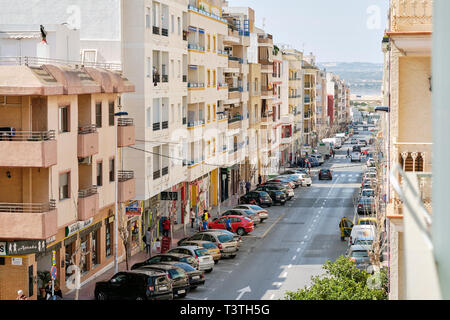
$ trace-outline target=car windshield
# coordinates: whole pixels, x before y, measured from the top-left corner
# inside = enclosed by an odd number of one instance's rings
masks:
[[[368,253],[365,249],[364,251],[353,251],[352,253],[352,257],[359,258],[368,257]]]
[[[184,263],[179,263],[181,264],[173,264],[176,266],[183,269],[184,271],[189,272],[191,272],[197,270],[188,264]]]
[[[218,247],[212,243],[208,242],[204,243],[203,242],[203,247],[207,249],[213,249]]]
[[[233,240],[233,237],[229,235],[223,234],[224,235],[220,235],[219,234],[218,239],[221,243],[229,242]]]
[[[208,255],[208,253],[207,249],[198,249],[194,250],[197,256],[200,257],[207,255]]]
[[[358,239],[355,241],[355,245],[372,245],[373,241],[374,240],[368,240]]]
[[[184,277],[184,275],[181,271],[174,269],[170,270],[169,269],[169,273],[172,279],[175,280],[179,279]]]
[[[248,210],[243,211],[248,215],[254,215],[255,214],[254,211]]]
[[[253,205],[251,205],[248,207],[254,210],[263,210],[261,207]]]

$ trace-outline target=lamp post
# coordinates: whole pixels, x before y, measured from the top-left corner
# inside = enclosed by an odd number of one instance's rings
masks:
[[[118,125],[115,125],[115,159],[114,163],[115,187],[115,213],[114,218],[115,222],[114,225],[114,267],[115,273],[118,273],[118,225],[119,221],[118,208],[118,172],[117,168],[118,150]],[[126,112],[119,112],[114,114],[115,117],[114,120],[116,124],[116,117],[124,116],[129,114]],[[119,110],[122,107],[119,105]]]

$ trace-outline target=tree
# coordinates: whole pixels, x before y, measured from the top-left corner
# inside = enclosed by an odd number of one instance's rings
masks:
[[[295,292],[286,291],[285,299],[290,300],[387,300],[387,270],[383,269],[378,273],[371,275],[364,271],[358,269],[355,264],[347,258],[342,256],[334,262],[327,261],[323,267],[326,272],[321,276],[315,276],[311,278],[312,282],[311,287],[306,287]]]
[[[122,214],[121,215],[122,211],[120,208],[118,211],[118,232],[123,244],[125,250],[126,270],[129,270],[130,244],[130,235],[129,231],[127,218],[126,215]]]

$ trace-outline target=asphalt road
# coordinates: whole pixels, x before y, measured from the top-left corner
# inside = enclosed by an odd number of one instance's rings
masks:
[[[212,273],[206,275],[206,284],[189,293],[185,300],[271,300],[283,299],[287,290],[294,291],[309,285],[311,277],[323,273],[322,265],[328,260],[333,261],[346,252],[348,243],[340,241],[339,222],[344,215],[352,220],[354,215],[353,200],[359,189],[364,163],[352,163],[346,157],[346,152],[349,145],[345,145],[336,155],[335,159],[328,160],[321,168],[331,168],[334,174],[332,181],[319,181],[317,175],[313,179],[312,187],[297,188],[295,198],[284,206],[270,207],[270,219],[261,225],[250,236],[245,237],[237,257],[229,260],[221,260],[215,267]]]

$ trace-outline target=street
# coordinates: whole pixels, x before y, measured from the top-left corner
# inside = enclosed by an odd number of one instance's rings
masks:
[[[206,275],[206,284],[189,293],[185,299],[204,300],[272,300],[283,299],[286,291],[293,291],[309,285],[311,277],[323,273],[322,265],[328,260],[333,261],[346,252],[348,242],[341,242],[338,225],[343,215],[353,221],[354,213],[353,198],[359,190],[364,163],[352,163],[346,158],[348,145],[344,145],[336,154],[335,158],[327,161],[320,168],[330,168],[333,172],[333,181],[318,181],[318,168],[313,168],[311,173],[314,175],[312,187],[300,187],[295,190],[295,198],[284,206],[273,206],[269,209],[271,218],[258,227],[251,235],[244,237],[238,256],[234,259],[221,260],[212,273]]]

